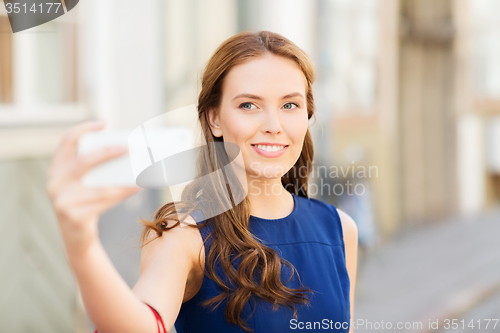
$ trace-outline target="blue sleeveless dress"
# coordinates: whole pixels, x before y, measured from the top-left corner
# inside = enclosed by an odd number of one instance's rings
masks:
[[[345,251],[341,221],[335,206],[323,202],[316,199],[298,196],[292,193],[295,205],[293,211],[288,216],[278,219],[265,219],[251,216],[249,222],[249,230],[266,245],[276,250],[279,255],[290,262],[298,272],[286,285],[297,289],[301,284],[313,290],[314,294],[309,293],[310,305],[297,305],[298,316],[295,320],[292,309],[282,306],[273,312],[271,303],[261,299],[247,304],[242,312],[242,317],[255,333],[296,332],[301,329],[310,332],[322,332],[326,330],[344,332],[348,333],[350,326],[350,302],[349,297],[350,283],[345,260]],[[221,290],[215,283],[205,275],[199,292],[190,300],[182,304],[179,314],[175,323],[175,328],[178,333],[221,333],[246,332],[238,326],[228,324],[224,317],[225,301],[213,312],[201,306],[201,302],[219,294]],[[282,282],[288,281],[291,271],[282,265]],[[211,230],[211,225],[199,230],[205,242]],[[195,211],[192,215],[197,224],[203,223],[202,212]],[[207,256],[211,242],[210,237],[204,245]],[[217,272],[221,277],[222,268],[218,266]]]

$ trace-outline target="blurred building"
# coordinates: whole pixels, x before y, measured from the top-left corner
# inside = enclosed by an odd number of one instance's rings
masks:
[[[374,64],[376,79],[372,89],[374,96],[370,104],[350,103],[346,110],[333,107],[331,128],[332,158],[339,158],[343,153],[362,150],[362,165],[378,166],[378,176],[368,180],[372,186],[374,214],[382,239],[387,239],[403,230],[421,226],[449,215],[474,213],[499,202],[498,167],[499,146],[498,129],[500,87],[498,83],[498,65],[494,60],[498,54],[498,3],[494,1],[420,1],[404,0],[400,1],[378,1],[377,10],[372,12],[379,32],[375,49],[376,55]],[[355,159],[346,156],[344,165],[356,165]],[[354,35],[349,43],[354,44],[362,38]],[[360,51],[350,59],[364,59]],[[360,0],[360,7],[366,8],[366,4]],[[355,6],[356,0],[348,5]]]
[[[0,331],[26,332],[67,332],[76,327],[85,327],[85,317],[74,280],[65,259],[55,217],[44,189],[48,164],[64,132],[70,127],[86,119],[105,119],[109,128],[133,128],[159,114],[196,102],[201,70],[216,47],[229,36],[246,29],[271,30],[282,34],[307,52],[315,63],[318,75],[314,88],[317,113],[312,130],[315,142],[316,197],[335,204],[352,215],[358,224],[365,245],[394,238],[401,231],[423,226],[439,217],[476,212],[500,201],[500,66],[497,60],[500,55],[500,4],[494,0],[169,0],[152,0],[139,4],[128,0],[85,0],[69,13],[52,22],[12,35],[4,7],[0,4],[0,180],[0,272]],[[139,216],[148,217],[168,199],[167,193],[148,191],[141,197],[133,198],[102,217],[100,229],[103,243],[124,279],[133,287],[139,275],[137,243],[123,245],[124,237],[135,241],[139,230],[134,223]],[[349,180],[353,191],[358,183],[360,192],[349,196]],[[124,245],[131,258],[123,258]]]

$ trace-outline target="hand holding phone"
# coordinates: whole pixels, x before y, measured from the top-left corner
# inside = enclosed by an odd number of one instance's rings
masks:
[[[46,188],[55,210],[62,233],[65,245],[68,253],[81,253],[94,241],[98,238],[98,230],[97,226],[99,217],[102,213],[121,202],[130,196],[140,191],[141,187],[104,187],[94,188],[85,186],[82,182],[83,176],[91,169],[103,163],[127,154],[122,144],[121,149],[116,145],[98,149],[88,153],[77,155],[78,140],[86,133],[100,131],[104,124],[91,121],[87,121],[71,128],[65,135],[52,160],[47,173],[48,178]]]
[[[159,126],[155,127],[147,126],[143,124],[132,130],[115,130],[84,133],[78,143],[78,154],[85,154],[111,146],[123,146],[128,148],[127,154],[105,162],[89,170],[82,180],[84,185],[90,187],[118,186],[125,187],[134,187],[138,185],[144,188],[166,188],[178,177],[168,174],[177,162],[175,156],[180,156],[184,162],[182,166],[182,174],[193,174],[190,179],[194,178],[194,157],[190,158],[189,162],[185,161],[190,149],[194,148],[193,136],[189,128],[180,126],[174,127]]]
[[[96,151],[110,147],[123,147],[127,149],[123,154],[114,158],[107,160],[101,164],[95,166],[86,173],[82,179],[82,184],[88,187],[136,187],[136,183],[131,164],[129,146],[129,139],[130,131],[124,130],[104,130],[102,131],[92,131],[85,133],[79,138],[78,145],[78,155],[89,154]]]

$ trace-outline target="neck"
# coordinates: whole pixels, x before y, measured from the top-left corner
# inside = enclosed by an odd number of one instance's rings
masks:
[[[280,178],[272,179],[266,179],[254,178],[248,177],[248,196],[251,206],[251,215],[266,219],[276,219],[288,216],[294,210],[294,202],[291,194],[282,186]]]

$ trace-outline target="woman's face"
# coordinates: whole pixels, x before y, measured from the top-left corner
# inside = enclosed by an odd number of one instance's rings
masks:
[[[248,177],[270,179],[281,178],[295,163],[299,157],[302,149],[304,138],[308,128],[308,115],[306,101],[306,78],[298,65],[292,60],[282,57],[268,54],[238,65],[234,67],[227,73],[222,86],[222,99],[218,112],[212,109],[209,113],[209,124],[215,137],[223,136],[223,141],[237,144],[241,150],[246,172]]]

